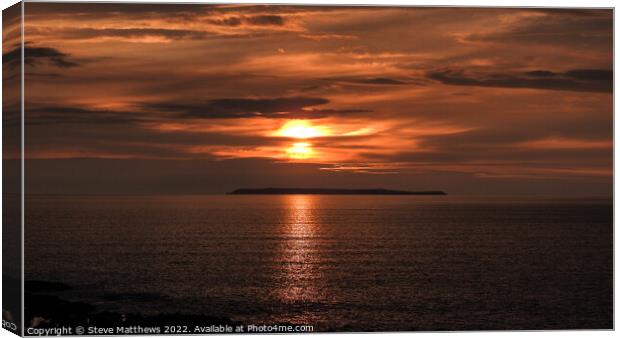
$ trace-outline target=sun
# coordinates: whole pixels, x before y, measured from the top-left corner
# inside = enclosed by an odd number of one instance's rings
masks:
[[[292,120],[284,124],[274,135],[277,136],[288,137],[300,139],[306,139],[324,136],[328,136],[330,134],[328,128],[320,126],[314,126],[307,121],[301,120]]]
[[[307,159],[311,157],[314,153],[313,149],[311,144],[306,142],[297,142],[290,147],[286,149],[286,152],[290,158],[295,159]]]
[[[313,138],[324,137],[332,135],[330,128],[323,126],[317,126],[312,124],[308,121],[302,120],[290,120],[283,125],[275,132],[270,136],[285,137],[300,140],[304,140],[304,142],[294,142],[291,144],[285,146],[284,151],[290,159],[299,160],[303,160],[317,157],[312,144],[308,140]]]

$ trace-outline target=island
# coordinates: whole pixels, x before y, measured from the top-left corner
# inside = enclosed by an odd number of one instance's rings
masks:
[[[399,190],[377,189],[349,189],[327,188],[261,188],[251,189],[245,188],[243,189],[238,189],[228,193],[230,195],[278,195],[301,194],[333,195],[448,195],[442,191],[407,191]]]

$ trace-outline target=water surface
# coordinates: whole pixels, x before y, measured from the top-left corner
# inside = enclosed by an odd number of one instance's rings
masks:
[[[448,196],[351,196],[291,195],[273,196],[28,196],[26,202],[26,279],[66,282],[76,288],[64,296],[93,304],[97,309],[138,313],[181,312],[224,316],[250,324],[294,323],[315,325],[315,331],[513,329],[612,328],[612,281],[613,228],[611,199],[555,199],[467,198]]]

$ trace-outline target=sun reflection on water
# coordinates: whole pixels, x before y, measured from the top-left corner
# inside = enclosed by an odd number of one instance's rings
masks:
[[[280,250],[280,260],[282,264],[282,271],[279,296],[286,303],[304,302],[315,302],[320,298],[321,290],[320,284],[323,278],[320,268],[320,258],[317,237],[319,227],[314,212],[316,196],[310,195],[289,195],[284,197],[287,210],[286,220],[282,225],[283,243]]]

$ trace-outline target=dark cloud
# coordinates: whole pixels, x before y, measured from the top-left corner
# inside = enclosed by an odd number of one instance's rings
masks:
[[[575,70],[570,70],[564,73],[558,73],[546,70],[538,70],[526,72],[525,74],[532,77],[566,77],[580,80],[593,81],[605,81],[609,82],[613,81],[613,70],[601,69],[577,69]]]
[[[205,31],[178,29],[154,28],[104,28],[100,29],[90,28],[69,28],[67,29],[58,29],[51,32],[47,32],[47,34],[53,33],[64,39],[90,39],[100,37],[134,38],[149,37],[161,37],[174,40],[181,39],[200,39],[212,35],[211,33]],[[32,33],[36,33],[35,29]]]
[[[133,111],[119,111],[83,108],[79,107],[61,106],[36,106],[30,103],[26,109],[26,115],[25,123],[29,125],[52,124],[81,123],[102,124],[127,123],[145,121],[149,119]]]
[[[100,17],[103,16],[135,15],[140,16],[150,15],[167,16],[177,14],[181,14],[196,15],[206,13],[215,6],[210,5],[192,4],[173,4],[117,3],[113,5],[102,3],[37,3],[37,6],[28,6],[27,15],[48,15],[52,13],[55,15],[72,15],[74,19],[79,19],[84,16],[91,15]]]
[[[452,134],[438,135],[429,135],[416,137],[418,148],[414,151],[403,148],[398,152],[390,154],[370,153],[364,155],[371,161],[397,163],[425,164],[431,167],[436,166],[440,171],[442,166],[453,166],[452,171],[461,164],[499,167],[510,166],[526,169],[545,168],[585,168],[611,172],[611,167],[613,162],[611,142],[613,135],[612,127],[607,120],[598,118],[592,113],[580,116],[569,116],[563,114],[564,118],[550,123],[544,118],[533,118],[526,121],[509,123],[492,127],[482,127]],[[544,140],[557,140],[556,146],[544,146]],[[568,140],[567,144],[560,146],[563,140]]]
[[[40,47],[24,46],[24,62],[28,65],[34,66],[42,61],[50,63],[59,67],[65,68],[74,67],[80,65],[75,61],[71,60],[68,55],[54,48],[46,47]],[[11,50],[8,52],[3,54],[3,63],[7,63],[20,62],[22,54],[21,46]]]
[[[538,9],[531,9],[538,12],[543,13],[550,15],[557,16],[565,16],[578,18],[587,17],[609,17],[610,9],[596,9],[564,8],[540,8]]]
[[[407,84],[407,83],[402,81],[390,78],[380,77],[376,78],[371,78],[359,80],[356,82],[360,83],[371,84],[392,85],[398,85]]]
[[[533,141],[547,138],[568,139],[577,139],[591,141],[612,140],[612,127],[603,120],[595,118],[596,113],[591,116],[567,117],[561,121],[556,121],[546,124],[544,119],[533,119],[521,122],[513,121],[510,125],[480,128],[447,135],[426,136],[420,139],[420,144],[424,147],[435,149],[466,147],[479,149],[503,147],[508,148],[522,142]]]
[[[330,102],[324,98],[301,97],[288,97],[286,98],[254,99],[219,99],[198,103],[180,103],[172,102],[144,103],[137,105],[136,109],[126,110],[111,110],[82,107],[55,105],[43,105],[32,102],[28,105],[26,115],[26,125],[73,124],[127,124],[171,120],[182,118],[220,119],[241,118],[253,118],[314,119],[337,115],[361,113],[369,111],[358,109],[345,110],[312,108]]]
[[[253,16],[246,19],[248,23],[255,25],[271,25],[280,26],[284,25],[284,23],[285,19],[281,16],[277,15],[256,15],[258,16]]]
[[[286,5],[252,6],[234,6],[211,4],[184,4],[172,3],[168,4],[128,3],[116,3],[112,5],[104,3],[38,3],[28,7],[27,15],[48,15],[52,13],[56,15],[71,15],[74,20],[88,19],[92,16],[112,16],[116,17],[120,16],[149,17],[162,17],[171,18],[175,17],[188,18],[193,18],[216,13],[243,13],[249,15],[260,15],[271,16],[274,12],[279,14],[313,12],[330,12],[344,9],[353,10],[356,8],[340,6],[308,6]],[[376,11],[390,9],[385,7],[373,7]]]
[[[144,104],[145,109],[172,113],[191,118],[250,118],[255,117],[274,118],[311,119],[320,118],[332,115],[368,112],[365,110],[358,109],[348,110],[324,109],[310,108],[316,106],[327,104],[329,100],[323,98],[305,97],[284,97],[282,98],[250,99],[246,98],[226,98],[207,101],[203,103],[178,103],[174,102],[148,103]]]
[[[404,149],[397,153],[385,154],[370,153],[366,155],[371,161],[394,163],[406,163],[424,166],[436,170],[460,171],[469,172],[479,169],[482,174],[488,169],[496,174],[511,171],[535,172],[539,170],[560,170],[583,169],[581,174],[575,171],[573,175],[599,175],[593,172],[610,172],[613,164],[612,147],[599,146],[590,148],[586,147],[562,147],[526,146],[532,142],[548,139],[558,139],[569,138],[576,141],[599,141],[603,143],[611,140],[603,135],[590,135],[586,134],[568,135],[562,126],[555,128],[550,125],[550,131],[546,133],[544,125],[537,129],[520,126],[507,126],[494,128],[483,128],[447,135],[435,135],[420,137],[418,141],[419,149],[412,151]]]
[[[569,71],[564,74],[565,76],[581,80],[594,81],[600,81],[613,82],[613,70],[589,69],[581,69],[579,70],[573,70]]]
[[[236,27],[245,24],[259,26],[283,26],[285,23],[285,17],[278,15],[256,15],[252,16],[233,16],[221,19],[216,19],[208,21],[213,24],[224,26]]]
[[[443,165],[455,165],[450,170],[458,170],[459,165],[468,164],[472,166],[491,166],[499,168],[511,166],[523,169],[566,168],[608,169],[610,173],[613,162],[611,159],[612,149],[528,149],[510,148],[510,152],[500,149],[486,148],[484,152],[477,151],[470,154],[463,153],[464,150],[472,150],[467,147],[458,147],[456,148],[425,152],[421,151],[411,152],[405,152],[384,156],[374,154],[368,155],[371,160],[373,155],[377,161],[393,161],[397,163],[407,163],[424,165],[441,170]]]
[[[402,79],[390,77],[330,77],[326,78],[321,78],[317,80],[322,82],[319,84],[307,86],[301,89],[304,91],[309,91],[321,89],[329,89],[335,86],[354,84],[355,85],[385,86],[400,85],[413,85],[422,86],[426,85],[429,80],[424,78],[402,78]]]
[[[212,158],[216,157],[206,152],[193,152],[194,147],[207,145],[221,147],[235,147],[278,146],[282,141],[277,138],[265,137],[258,135],[238,135],[219,132],[201,131],[186,131],[182,133],[151,128],[148,124],[139,125],[134,123],[101,123],[102,120],[91,120],[92,124],[46,124],[28,126],[29,134],[38,136],[25,139],[27,148],[30,154],[48,154],[65,150],[86,149],[89,154],[103,154],[108,158],[123,158],[129,156],[137,158],[174,158],[178,159],[199,158]]]
[[[612,45],[613,31],[613,11],[608,9],[584,11],[551,10],[543,16],[529,18],[522,20],[511,26],[498,32],[488,33],[475,33],[468,36],[468,41],[480,41],[507,44],[519,43],[524,44],[569,45],[577,49],[586,49],[595,47],[608,47]]]
[[[613,70],[600,70],[590,69],[572,70],[562,73],[558,73],[545,70],[541,70],[531,71],[524,74],[509,74],[487,73],[468,74],[462,70],[447,69],[427,72],[427,77],[448,85],[490,87],[511,88],[524,88],[557,90],[587,92],[612,92],[613,88]]]
[[[31,26],[28,30],[29,36],[44,36],[48,39],[69,40],[85,40],[101,38],[131,39],[150,38],[154,37],[166,40],[200,40],[208,38],[232,38],[247,37],[249,34],[231,34],[233,33],[223,34],[206,30],[182,29],[154,28],[59,28],[39,29]],[[252,36],[259,36],[257,33]]]
[[[411,84],[411,82],[408,82],[397,79],[385,77],[376,77],[362,78],[352,77],[350,78],[328,78],[323,80],[330,81],[343,82],[360,84],[379,85],[400,85]]]
[[[2,123],[4,127],[14,127],[21,126],[21,102],[14,100],[11,102],[7,98],[3,104]]]
[[[533,77],[552,77],[557,76],[557,73],[551,72],[553,71],[539,70],[534,70],[536,71],[531,71],[524,73],[528,76]]]
[[[517,131],[507,128],[498,128],[496,129],[478,129],[446,135],[424,137],[420,142],[425,147],[436,149],[441,148],[479,148],[483,149],[489,147],[499,146],[501,147],[514,145],[515,143],[527,141],[537,137],[541,132],[537,130],[535,131],[529,130]]]
[[[227,17],[229,18],[219,19],[209,21],[210,23],[223,26],[228,26],[235,27],[239,26],[243,23],[241,18],[239,17]]]

